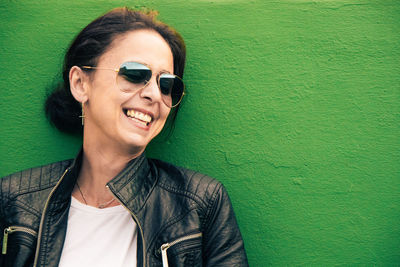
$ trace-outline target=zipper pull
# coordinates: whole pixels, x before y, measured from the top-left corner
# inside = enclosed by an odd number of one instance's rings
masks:
[[[168,262],[167,254],[167,250],[170,246],[170,244],[168,243],[161,245],[161,249],[162,259],[163,267],[169,267]]]
[[[9,232],[11,232],[11,227],[9,227],[4,229],[3,242],[2,253],[4,256],[7,252],[7,248],[8,236]]]

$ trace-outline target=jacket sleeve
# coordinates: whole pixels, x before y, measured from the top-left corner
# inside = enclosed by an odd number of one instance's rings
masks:
[[[208,209],[207,222],[203,233],[204,243],[204,256],[203,260],[206,266],[248,266],[247,256],[246,255],[242,238],[229,197],[226,190],[222,184],[219,184],[219,187],[212,196]]]

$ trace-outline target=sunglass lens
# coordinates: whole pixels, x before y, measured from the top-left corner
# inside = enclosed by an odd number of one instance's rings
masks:
[[[174,86],[174,77],[160,77],[160,89],[162,94],[165,95],[171,95],[171,92]]]
[[[168,105],[174,106],[179,103],[182,97],[184,89],[184,85],[182,80],[177,76],[170,74],[162,74],[159,81],[160,83],[160,89],[164,99],[166,99],[164,101]]]
[[[119,71],[119,75],[123,77],[128,81],[137,84],[146,83],[151,79],[152,73],[150,69],[146,66],[142,64],[134,62],[127,62],[123,64],[122,64]]]

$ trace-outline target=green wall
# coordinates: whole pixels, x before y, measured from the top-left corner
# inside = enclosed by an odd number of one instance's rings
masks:
[[[230,194],[244,238],[251,266],[268,266],[307,265],[328,266],[339,265],[400,266],[400,14],[400,1],[345,0],[329,1],[298,0],[276,1],[183,0],[119,1],[92,0],[80,1],[64,0],[60,1],[2,0],[0,4],[0,153],[0,176],[33,166],[73,157],[79,148],[81,139],[59,133],[45,122],[42,106],[47,87],[57,80],[65,49],[77,31],[97,16],[113,7],[125,5],[159,9],[161,19],[177,28],[185,38],[189,51],[185,78],[189,92],[185,100],[172,138],[160,138],[151,144],[148,154],[216,177],[225,184]]]

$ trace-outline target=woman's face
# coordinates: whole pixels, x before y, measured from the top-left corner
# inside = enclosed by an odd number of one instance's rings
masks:
[[[166,41],[157,33],[151,30],[136,30],[125,34],[116,38],[109,49],[100,57],[97,66],[99,68],[111,68],[118,69],[122,63],[130,61],[143,63],[151,68],[153,75],[148,85],[140,90],[128,93],[120,90],[116,82],[116,71],[96,69],[88,81],[88,100],[85,104],[85,117],[84,136],[102,146],[112,146],[137,153],[141,153],[152,139],[161,132],[171,109],[164,104],[156,80],[156,75],[161,72],[173,73],[173,56],[170,48]]]

